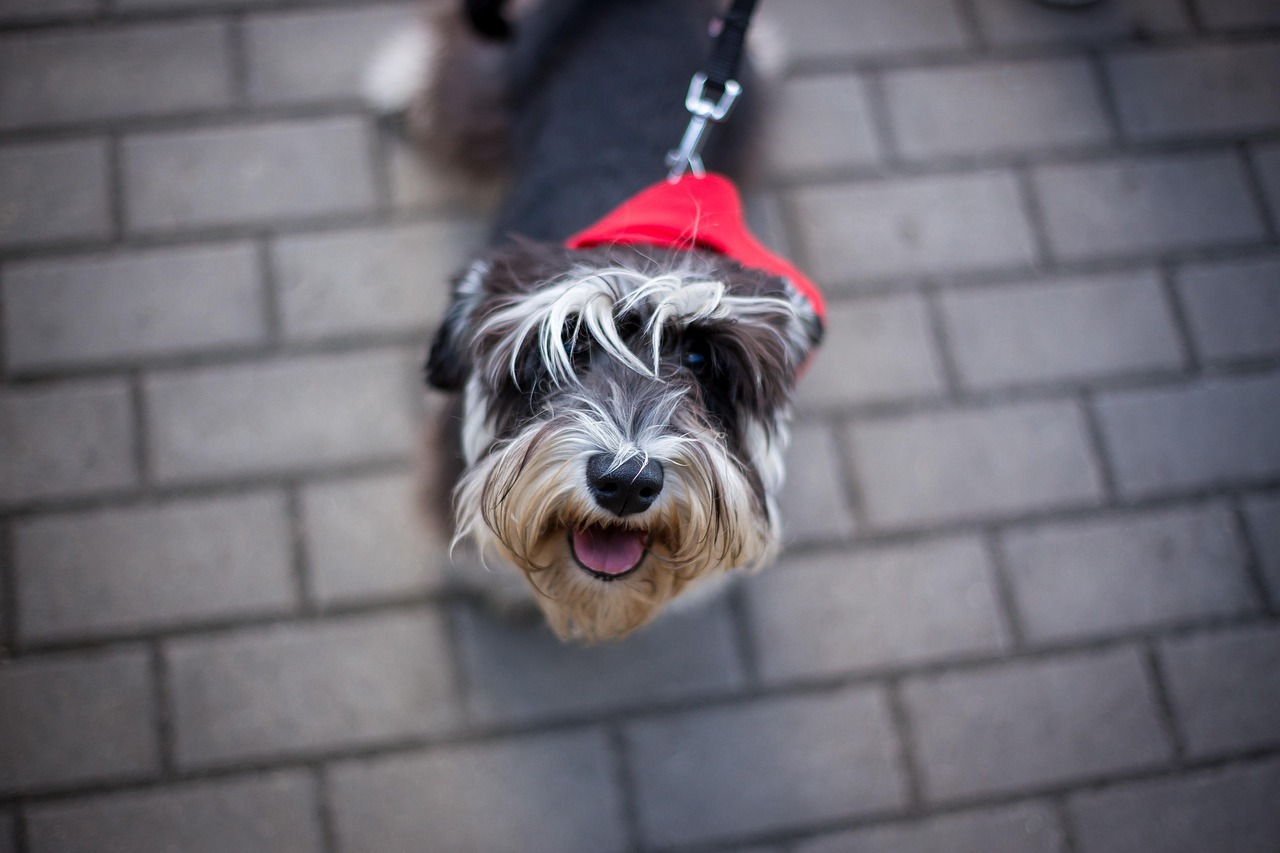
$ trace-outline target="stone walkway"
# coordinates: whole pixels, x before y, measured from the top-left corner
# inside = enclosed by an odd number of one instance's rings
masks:
[[[380,39],[413,17],[409,4],[316,0],[0,0],[0,219],[4,385],[0,408],[0,850],[255,853],[666,851],[950,853],[1275,853],[1280,841],[1280,6],[1272,0],[1108,0],[1085,12],[1052,11],[1025,0],[766,0],[762,6],[786,34],[788,75],[769,142],[772,180],[752,204],[763,231],[824,283],[832,302],[830,343],[804,386],[786,506],[792,545],[782,562],[697,617],[668,621],[620,646],[582,651],[475,611],[448,590],[443,545],[415,538],[407,504],[421,403],[415,368],[449,274],[477,240],[484,214],[458,185],[425,171],[359,107],[357,73]]]

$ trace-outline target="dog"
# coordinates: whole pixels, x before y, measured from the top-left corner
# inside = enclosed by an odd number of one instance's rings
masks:
[[[745,227],[735,183],[722,175],[745,147],[734,142],[734,121],[717,130],[706,156],[713,173],[667,181],[665,157],[688,123],[685,89],[710,52],[709,24],[723,11],[714,0],[543,0],[512,5],[509,22],[495,1],[430,9],[425,28],[383,55],[371,74],[374,103],[385,112],[400,112],[410,135],[450,168],[476,175],[504,169],[506,186],[486,249],[455,278],[446,314],[429,349],[425,373],[429,386],[452,395],[460,469],[451,495],[455,538],[511,564],[557,636],[589,642],[619,639],[654,619],[669,603],[696,599],[734,574],[769,564],[779,549],[780,521],[775,499],[783,480],[793,389],[823,335],[823,297],[800,271],[759,244]]]

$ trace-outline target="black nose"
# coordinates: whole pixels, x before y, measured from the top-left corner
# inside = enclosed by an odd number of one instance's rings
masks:
[[[601,453],[593,456],[587,462],[586,474],[589,487],[598,506],[619,516],[642,512],[650,507],[662,491],[664,476],[662,464],[652,458],[646,461],[641,457],[633,457],[619,465],[614,466],[614,457],[610,454]]]

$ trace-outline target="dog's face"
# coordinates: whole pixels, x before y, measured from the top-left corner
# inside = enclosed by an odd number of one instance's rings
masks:
[[[773,499],[782,481],[790,398],[797,372],[822,333],[812,309],[784,280],[697,251],[654,258],[627,248],[579,251],[524,243],[477,262],[456,282],[452,303],[430,353],[428,379],[435,387],[463,393],[463,450],[467,467],[455,491],[457,537],[472,537],[483,552],[495,550],[526,575],[550,624],[559,635],[594,640],[619,638],[653,618],[665,604],[700,580],[732,569],[759,567],[777,550],[778,521]]]

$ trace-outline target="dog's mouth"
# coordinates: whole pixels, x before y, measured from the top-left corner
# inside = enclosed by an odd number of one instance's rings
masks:
[[[647,532],[620,527],[596,524],[581,528],[572,528],[569,535],[571,551],[578,565],[586,572],[599,580],[610,582],[626,576],[637,570],[646,557],[649,538]]]

